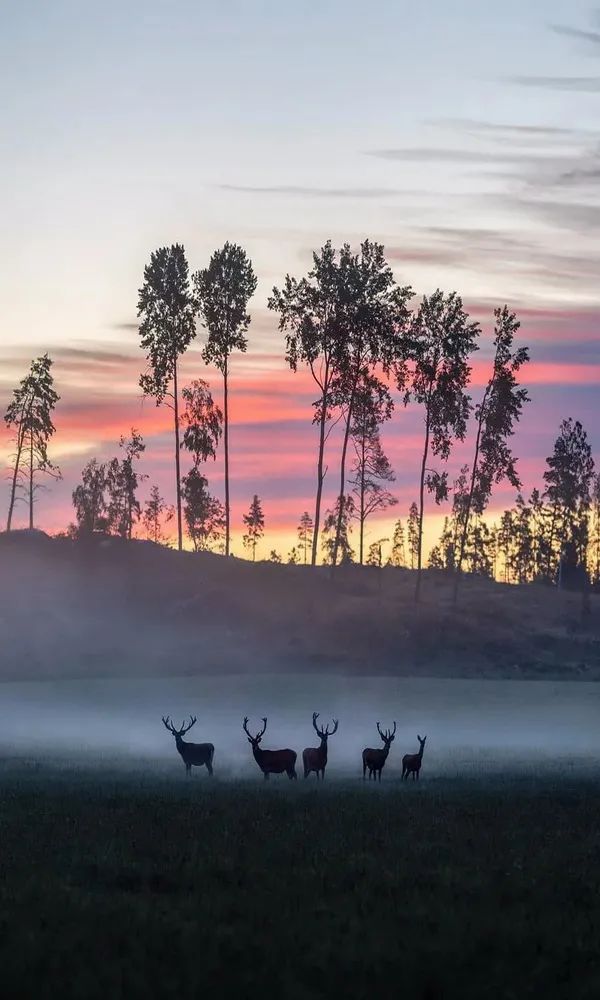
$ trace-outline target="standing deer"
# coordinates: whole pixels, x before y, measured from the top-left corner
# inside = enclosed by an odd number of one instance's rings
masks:
[[[289,779],[297,779],[295,767],[297,755],[296,751],[290,749],[272,750],[265,750],[260,748],[260,743],[267,727],[267,718],[263,716],[263,730],[255,736],[252,736],[247,727],[248,717],[244,717],[243,728],[252,747],[254,757],[266,781],[271,773],[287,773]]]
[[[316,721],[319,717],[319,713],[313,712],[312,723],[315,730],[321,741],[319,748],[306,748],[303,752],[304,779],[314,770],[319,780],[319,773],[324,781],[325,768],[327,763],[328,737],[335,734],[338,728],[338,720],[333,720],[333,729],[329,733],[329,725],[324,729],[319,729]]]
[[[384,744],[384,748],[365,748],[362,755],[363,763],[363,781],[368,767],[369,770],[369,781],[372,777],[377,780],[381,781],[381,773],[389,753],[390,746],[394,739],[396,730],[396,722],[394,721],[393,726],[393,730],[382,731],[378,721],[377,729]]]
[[[403,756],[402,763],[402,778],[407,780],[410,772],[413,776],[413,780],[418,780],[422,762],[424,748],[427,737],[421,738],[418,734],[417,737],[420,747],[418,752],[414,754],[407,754]]]
[[[210,743],[202,743],[198,744],[184,741],[182,737],[189,731],[196,722],[196,717],[190,716],[189,725],[185,726],[185,721],[179,730],[175,729],[169,717],[162,717],[163,723],[175,738],[177,750],[182,758],[186,768],[186,775],[191,776],[191,767],[205,765],[210,775],[214,774],[212,764],[214,754],[214,745]]]

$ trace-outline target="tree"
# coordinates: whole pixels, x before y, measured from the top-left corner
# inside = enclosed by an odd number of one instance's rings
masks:
[[[106,531],[108,527],[106,492],[107,485],[106,474],[106,466],[93,458],[86,465],[82,471],[82,482],[75,489],[72,494],[72,499],[75,510],[77,523],[77,532],[79,536],[90,535],[97,531]]]
[[[275,286],[267,306],[279,314],[279,330],[286,333],[286,362],[295,373],[301,363],[306,365],[319,393],[314,403],[313,423],[318,425],[317,479],[311,565],[316,565],[318,548],[323,484],[327,470],[324,461],[326,440],[331,430],[332,404],[332,391],[344,355],[346,326],[340,292],[340,276],[336,252],[330,240],[317,252],[313,252],[313,266],[307,277],[299,280],[286,275],[284,287],[281,291]]]
[[[287,561],[288,565],[297,565],[300,561],[296,547],[292,547],[288,555]]]
[[[282,559],[280,554],[274,549],[272,549],[269,556],[269,561],[278,564],[282,564]]]
[[[182,494],[184,502],[184,515],[187,531],[194,547],[194,551],[204,551],[220,543],[223,536],[225,521],[223,505],[209,493],[207,480],[200,472],[197,466],[193,466],[189,473],[182,480]]]
[[[161,495],[157,485],[153,485],[150,492],[150,495],[145,504],[142,516],[142,522],[148,538],[157,544],[167,544],[167,537],[163,530],[163,524],[169,522],[174,516],[175,511],[173,506],[167,503]]]
[[[308,560],[308,554],[312,547],[313,534],[314,530],[314,526],[312,518],[309,513],[305,511],[301,516],[297,531],[300,547],[303,557],[303,561],[306,566]]]
[[[354,561],[354,551],[350,543],[351,521],[356,511],[353,496],[349,495],[342,499],[342,505],[338,496],[335,507],[327,511],[324,520],[322,538],[322,549],[325,563],[333,565],[336,542],[336,537],[338,541],[338,551],[341,555],[340,563],[349,563]],[[340,507],[342,507],[341,531],[338,538],[338,528]]]
[[[580,422],[570,418],[561,422],[559,434],[555,442],[553,454],[547,458],[547,468],[543,476],[546,486],[544,495],[551,508],[551,517],[549,537],[547,575],[551,576],[550,562],[553,557],[561,556],[565,547],[572,547],[576,564],[581,567],[586,561],[588,517],[591,499],[590,490],[594,472],[594,463],[587,435]]]
[[[259,497],[255,494],[251,503],[248,514],[243,515],[243,521],[246,526],[247,531],[243,538],[244,547],[252,551],[252,558],[255,562],[256,549],[257,545],[264,533],[264,516],[261,503]]]
[[[369,390],[376,399],[378,380],[374,373],[374,366],[382,365],[385,372],[394,361],[398,383],[402,382],[401,375],[409,348],[407,336],[409,313],[407,303],[412,295],[412,288],[397,286],[392,270],[386,262],[383,245],[366,240],[361,245],[359,254],[352,254],[349,245],[345,244],[340,254],[340,269],[345,326],[345,344],[333,390],[333,398],[343,414],[344,426],[340,464],[340,484],[337,507],[338,515],[331,565],[336,566],[344,513],[347,449],[353,424],[358,396],[368,382]]]
[[[35,494],[38,488],[35,479],[38,474],[45,474],[59,479],[61,475],[60,470],[48,458],[48,443],[55,431],[51,415],[60,398],[54,388],[54,381],[51,371],[53,362],[47,353],[31,362],[30,370],[13,392],[13,398],[8,407],[4,417],[7,428],[15,430],[15,450],[12,470],[10,496],[6,530],[10,532],[18,488],[24,489],[29,509],[29,528],[33,530]]]
[[[383,545],[389,540],[386,538],[382,538],[370,544],[366,564],[375,567],[382,568],[383,564]]]
[[[534,566],[534,560],[533,539],[531,521],[531,508],[525,502],[523,496],[519,493],[517,497],[515,510],[511,512],[511,532],[509,556],[509,566],[512,578],[519,584],[528,582],[533,578]]]
[[[132,427],[130,439],[121,436],[119,445],[125,452],[124,460],[113,458],[106,469],[106,485],[108,496],[107,510],[108,530],[131,540],[134,523],[141,517],[141,505],[137,497],[137,491],[140,483],[147,478],[136,471],[135,464],[145,450],[144,438]]]
[[[182,390],[182,395],[185,405],[181,420],[184,430],[181,446],[192,454],[195,467],[211,458],[215,461],[218,445],[223,431],[223,414],[220,408],[214,402],[208,383],[198,378]]]
[[[152,253],[150,260],[144,271],[144,284],[139,291],[138,317],[142,317],[139,329],[142,347],[146,352],[150,371],[141,375],[139,383],[144,395],[153,396],[158,407],[167,399],[173,411],[175,448],[176,497],[178,547],[181,552],[183,540],[180,459],[180,431],[178,377],[178,360],[188,347],[195,335],[196,304],[190,289],[188,265],[183,245],[176,244],[169,247],[163,247]]]
[[[223,377],[225,507],[225,555],[230,556],[230,496],[229,473],[229,413],[228,386],[230,357],[233,351],[245,352],[247,348],[246,333],[250,323],[250,315],[247,311],[248,302],[256,290],[257,280],[250,260],[240,246],[226,242],[222,249],[214,252],[207,268],[196,273],[194,279],[202,323],[208,331],[208,338],[203,353],[204,362],[217,366]]]
[[[444,461],[448,459],[454,439],[464,440],[470,408],[470,400],[465,391],[471,370],[468,363],[470,356],[477,348],[476,339],[479,334],[479,324],[470,321],[463,308],[462,299],[454,292],[446,296],[438,289],[430,297],[424,296],[418,311],[413,318],[411,336],[414,367],[405,399],[412,398],[424,408],[425,431],[420,476],[417,561],[417,576],[414,600],[419,601],[421,585],[422,548],[425,487],[434,494],[437,504],[448,497],[447,474],[430,469],[427,464],[430,451]],[[398,387],[403,390],[404,384],[400,379]]]
[[[468,492],[465,499],[458,550],[454,594],[456,600],[469,528],[471,512],[480,517],[487,506],[494,486],[506,478],[515,489],[520,489],[520,480],[516,470],[516,462],[508,442],[514,431],[514,425],[519,421],[524,403],[529,400],[527,390],[518,386],[516,376],[520,369],[529,359],[527,347],[513,349],[514,337],[520,326],[515,316],[506,306],[494,310],[495,324],[493,368],[482,399],[475,409],[476,429],[475,445]]]
[[[404,527],[401,519],[398,519],[395,524],[392,542],[392,548],[389,560],[389,565],[396,567],[402,567],[406,566],[406,552]]]
[[[419,510],[416,503],[414,502],[410,504],[408,519],[408,544],[410,560],[410,567],[413,571],[417,562],[419,549]]]
[[[350,431],[355,453],[355,461],[352,468],[352,492],[356,499],[356,515],[359,525],[359,562],[362,566],[364,551],[364,531],[367,518],[378,510],[383,510],[396,504],[398,500],[383,486],[387,482],[393,482],[395,477],[389,461],[382,448],[379,433],[380,424],[392,414],[392,402],[387,389],[376,379],[368,377],[356,394],[353,422]]]

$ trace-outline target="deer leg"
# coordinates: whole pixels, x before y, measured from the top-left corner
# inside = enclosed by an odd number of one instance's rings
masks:
[[[206,765],[209,775],[213,776],[213,769],[211,761],[206,761]]]
[[[264,776],[264,780],[267,781],[269,778],[269,774],[266,770],[264,773],[263,771]]]

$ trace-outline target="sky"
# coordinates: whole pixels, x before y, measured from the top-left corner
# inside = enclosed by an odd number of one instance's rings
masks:
[[[532,396],[513,442],[526,492],[539,483],[562,417],[581,419],[599,455],[600,329],[600,10],[579,0],[429,1],[383,0],[370,8],[354,0],[303,2],[104,2],[1,0],[0,85],[5,98],[0,119],[0,406],[3,410],[33,356],[49,350],[60,395],[52,453],[65,477],[39,499],[38,526],[55,532],[72,519],[70,496],[86,460],[115,455],[119,438],[135,425],[147,441],[141,470],[173,500],[170,412],[142,399],[137,380],[145,367],[137,330],[137,293],[152,249],[181,241],[193,270],[206,266],[212,252],[228,240],[244,245],[258,276],[247,355],[233,357],[231,456],[234,550],[241,555],[242,515],[255,491],[263,500],[267,531],[260,553],[290,550],[300,514],[314,504],[316,436],[311,424],[313,392],[305,374],[286,370],[282,335],[266,304],[273,285],[309,270],[312,251],[329,239],[357,246],[366,237],[382,242],[398,279],[420,295],[438,288],[458,291],[483,330],[473,386],[474,399],[485,381],[494,306],[506,303],[518,313],[532,359],[523,378]],[[392,523],[416,497],[422,415],[400,406],[381,436],[396,473],[397,507],[370,527],[367,542],[391,535]],[[202,328],[183,365],[184,380],[207,377],[218,400],[220,380],[201,363]],[[325,486],[327,504],[336,496],[335,437]],[[223,496],[221,459],[206,470],[213,492]],[[514,490],[500,487],[492,499],[492,512],[514,502]],[[433,541],[444,509],[429,507],[428,538]],[[449,466],[451,478],[471,451],[456,448]],[[0,458],[8,464],[11,441],[1,429]],[[0,512],[8,502],[8,482],[0,483]]]

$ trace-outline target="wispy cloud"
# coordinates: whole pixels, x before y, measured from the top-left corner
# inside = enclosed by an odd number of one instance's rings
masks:
[[[395,197],[406,196],[411,193],[403,189],[380,187],[355,187],[345,188],[339,187],[325,188],[297,185],[281,185],[263,186],[227,184],[220,184],[216,186],[223,190],[251,194],[284,195],[303,197],[354,199],[376,199],[384,197]]]
[[[530,87],[535,87],[553,90],[558,90],[588,93],[595,93],[600,92],[600,76],[595,76],[577,77],[571,76],[567,77],[549,76],[517,76],[512,78],[512,82],[521,86]]]

